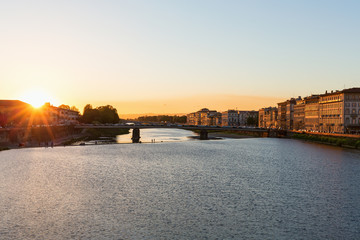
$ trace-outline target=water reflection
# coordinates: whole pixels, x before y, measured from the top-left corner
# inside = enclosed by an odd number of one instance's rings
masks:
[[[151,143],[155,141],[155,143],[164,142],[186,141],[192,140],[191,136],[197,136],[194,132],[186,130],[178,129],[164,129],[151,128],[147,129],[140,129],[140,133],[141,139],[139,140],[143,143]],[[120,143],[131,143],[132,131],[132,129],[129,134],[117,136],[117,142]]]
[[[0,152],[0,239],[7,239],[359,239],[360,200],[360,155],[359,151],[316,145],[294,140],[282,139],[255,138],[251,139],[226,139],[222,141],[201,141],[167,142],[156,144],[121,144],[25,149]]]

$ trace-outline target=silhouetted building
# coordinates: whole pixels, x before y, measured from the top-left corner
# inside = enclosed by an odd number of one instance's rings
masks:
[[[0,100],[0,114],[1,122],[0,124],[4,126],[14,126],[21,125],[26,126],[32,114],[34,109],[31,105],[21,101],[17,100]]]

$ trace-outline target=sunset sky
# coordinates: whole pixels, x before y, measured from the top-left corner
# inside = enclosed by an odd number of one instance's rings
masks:
[[[251,110],[274,105],[279,101],[295,96],[302,96],[360,85],[360,1],[311,0],[307,1],[253,0],[246,1],[172,0],[157,1],[153,0],[83,1],[22,1],[0,1],[0,99],[17,99],[28,101],[37,97],[56,105],[64,104],[75,105],[81,110],[87,102],[93,105],[111,104],[117,108],[120,114],[147,113],[183,113],[196,111],[203,107],[219,110],[236,109]]]

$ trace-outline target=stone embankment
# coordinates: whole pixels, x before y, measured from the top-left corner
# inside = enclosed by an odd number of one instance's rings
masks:
[[[287,136],[294,139],[298,139],[308,141],[320,143],[337,146],[351,148],[355,148],[360,149],[360,135],[348,134],[323,133],[311,132],[289,131],[288,132]]]

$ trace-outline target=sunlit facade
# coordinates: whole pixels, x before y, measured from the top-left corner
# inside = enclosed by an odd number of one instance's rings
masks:
[[[352,88],[339,91],[324,92],[324,94],[308,96],[303,99],[300,97],[296,99],[293,98],[284,102],[278,103],[278,117],[277,124],[280,129],[293,130],[299,130],[330,133],[360,133],[360,88]],[[268,109],[264,108],[259,110],[259,126],[265,127],[269,127],[267,117]]]

